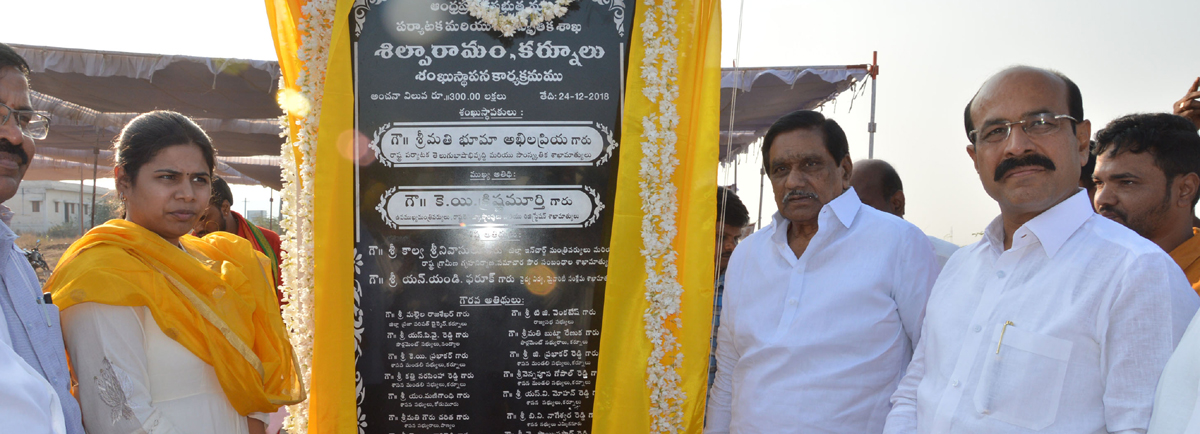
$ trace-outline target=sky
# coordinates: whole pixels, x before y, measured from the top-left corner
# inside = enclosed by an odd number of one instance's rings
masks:
[[[4,9],[8,17],[39,17],[9,20],[0,27],[0,42],[94,50],[236,58],[262,60],[277,60],[266,15],[265,2],[252,0],[206,0],[202,1],[162,0],[64,0],[53,2],[54,13],[47,13],[47,4],[36,2],[6,2]],[[265,210],[271,207],[272,194],[268,188],[236,185],[230,185],[235,199],[234,211]],[[113,183],[111,178],[99,180],[98,186],[112,189]],[[279,196],[274,193],[274,210],[278,214]]]
[[[967,142],[962,126],[962,108],[986,78],[1009,65],[1022,64],[1057,69],[1073,79],[1082,90],[1086,116],[1097,130],[1120,114],[1168,111],[1200,73],[1200,43],[1194,18],[1200,15],[1200,0],[1115,1],[1111,0],[1060,0],[989,2],[916,0],[861,0],[853,2],[778,0],[724,1],[722,66],[784,66],[870,63],[872,51],[879,51],[880,73],[877,92],[875,157],[892,162],[904,180],[908,219],[931,235],[965,245],[978,239],[977,234],[1000,212],[994,201],[985,193],[965,151]],[[40,2],[8,2],[4,8],[11,18],[0,29],[0,42],[117,51],[258,59],[276,59],[262,0],[126,0],[122,1],[62,0],[53,2],[53,14]],[[853,159],[867,158],[870,88],[851,103],[849,92],[822,110],[846,129]],[[754,220],[757,213],[758,161],[750,154],[741,160],[736,181]],[[235,188],[235,198],[249,198],[248,209],[266,209],[268,196],[266,188]],[[734,183],[732,167],[719,170],[721,184]],[[775,212],[768,190],[762,215]]]
[[[866,0],[856,2],[748,0],[723,2],[723,66],[763,66],[825,65],[870,63],[872,51],[879,51],[880,73],[877,86],[875,157],[891,162],[902,178],[907,201],[905,218],[929,234],[962,245],[976,241],[987,224],[1000,213],[997,205],[985,192],[965,150],[967,144],[962,117],[963,108],[987,77],[1010,65],[1023,64],[1059,70],[1079,85],[1083,97],[1085,117],[1092,122],[1094,132],[1121,115],[1137,112],[1166,112],[1200,74],[1200,45],[1195,18],[1200,15],[1200,1],[1017,1],[997,2],[908,0],[903,2]],[[846,129],[853,160],[867,158],[870,84],[850,109],[849,91],[822,110]],[[738,171],[738,188],[755,221],[757,212],[760,158],[756,155],[744,157]],[[768,181],[763,214],[766,220],[775,210]],[[732,184],[732,169],[722,168],[719,179],[722,184]],[[736,50],[740,27],[741,49]]]

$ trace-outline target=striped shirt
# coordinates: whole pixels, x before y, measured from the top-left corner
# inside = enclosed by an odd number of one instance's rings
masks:
[[[718,278],[715,285],[714,298],[713,318],[710,342],[710,351],[708,375],[708,387],[711,387],[715,379],[717,368],[716,352],[717,348],[717,332],[720,322],[720,318],[724,285],[724,274],[721,274]]]

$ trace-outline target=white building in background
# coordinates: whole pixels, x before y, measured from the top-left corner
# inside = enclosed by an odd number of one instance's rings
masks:
[[[92,208],[92,189],[90,185],[84,186],[82,196],[80,185],[63,182],[42,180],[40,181],[22,181],[15,196],[2,204],[15,213],[10,225],[14,231],[25,233],[44,233],[52,227],[66,223],[74,223],[78,225],[82,217],[85,226],[90,227]],[[96,187],[97,200],[107,193],[108,189]]]

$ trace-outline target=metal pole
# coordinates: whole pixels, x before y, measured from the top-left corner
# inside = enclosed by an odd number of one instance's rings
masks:
[[[84,223],[82,218],[83,214],[82,206],[84,202],[84,191],[85,173],[83,167],[84,166],[80,166],[80,183],[79,196],[80,200],[77,211],[79,216],[80,237],[84,232]]]
[[[877,57],[877,50],[873,54],[873,61],[870,72],[871,80],[871,98],[870,121],[868,126],[869,138],[869,153],[868,158],[873,160],[874,141],[874,137],[876,130],[875,114],[876,108],[876,90],[878,70]]]
[[[274,216],[273,193],[273,189],[269,189],[269,205],[268,209],[269,223],[269,228],[274,231]]]
[[[734,170],[734,177],[733,184],[734,190],[736,193],[736,187],[738,183],[738,164],[739,166],[736,156],[735,156],[733,160]]]
[[[93,167],[93,183],[92,187],[91,210],[91,227],[95,228],[96,212],[96,188],[98,165],[98,159],[99,151],[98,147],[94,147],[93,152],[94,156]]]
[[[757,219],[755,227],[756,230],[761,228],[762,213],[763,195],[764,184],[765,174],[765,169],[760,168],[760,188],[759,194]]]

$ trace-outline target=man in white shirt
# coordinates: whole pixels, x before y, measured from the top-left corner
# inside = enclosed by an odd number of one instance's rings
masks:
[[[0,424],[5,432],[29,434],[64,434],[66,429],[59,397],[52,386],[20,356],[14,352],[4,313],[0,309]]]
[[[965,109],[965,124],[971,144],[966,147],[985,189],[998,203],[1002,213],[986,228],[983,240],[957,251],[941,273],[929,299],[922,336],[906,374],[892,400],[885,433],[1145,433],[1158,376],[1200,303],[1178,266],[1156,245],[1117,223],[1094,213],[1085,191],[1078,186],[1079,171],[1087,159],[1091,123],[1083,119],[1082,99],[1078,87],[1060,73],[1027,67],[1013,67],[990,77]]]
[[[913,347],[919,340],[923,309],[939,266],[925,235],[910,223],[862,204],[849,183],[852,167],[845,135],[837,123],[814,111],[798,111],[780,118],[765,134],[762,151],[778,209],[771,223],[739,244],[732,256],[725,278],[726,288],[718,333],[717,376],[710,392],[705,433],[880,433],[889,407],[888,400],[911,357]]]
[[[897,172],[890,164],[883,160],[875,159],[859,160],[855,163],[850,183],[857,193],[863,203],[881,211],[889,213],[904,219],[906,201],[904,193],[902,181]],[[939,267],[944,267],[949,258],[960,246],[933,236],[928,237],[938,261]]]

